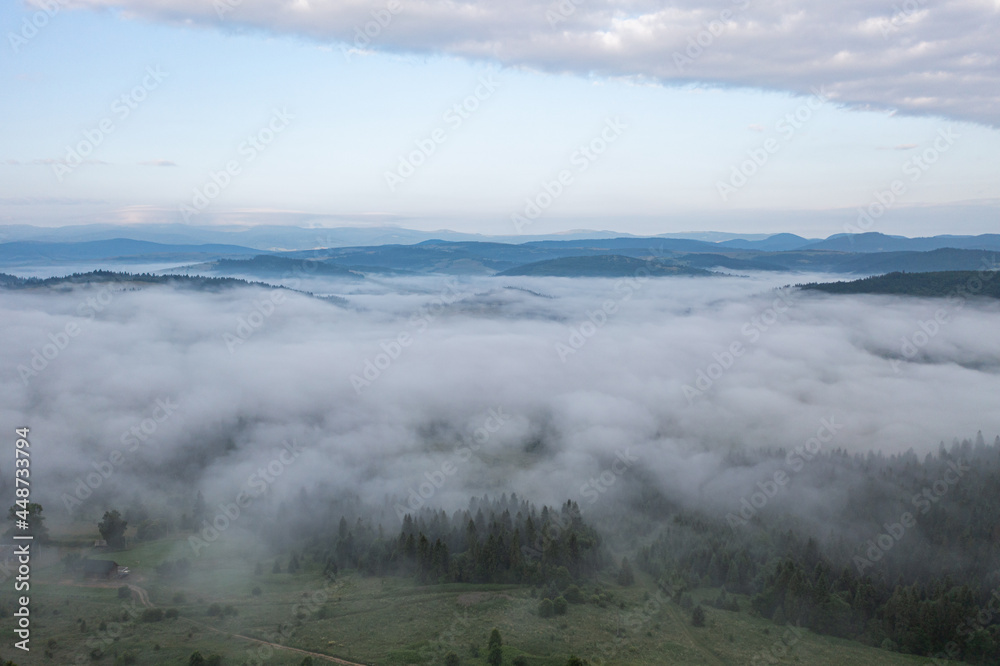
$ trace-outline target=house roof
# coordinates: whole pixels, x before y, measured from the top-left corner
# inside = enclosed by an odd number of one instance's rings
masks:
[[[83,562],[82,569],[84,573],[103,574],[108,574],[117,571],[118,565],[115,561],[88,559]]]

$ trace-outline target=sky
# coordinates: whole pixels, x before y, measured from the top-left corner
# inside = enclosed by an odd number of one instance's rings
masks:
[[[860,209],[882,210],[867,230],[911,236],[997,232],[1000,217],[1000,78],[1000,1],[803,3],[792,0],[697,3],[645,0],[482,3],[392,0],[348,2],[253,0],[33,0],[0,6],[3,140],[0,144],[0,224],[69,225],[87,223],[182,222],[192,224],[392,225],[496,234],[539,234],[586,228],[641,234],[687,231],[790,232],[816,238],[856,228]]]

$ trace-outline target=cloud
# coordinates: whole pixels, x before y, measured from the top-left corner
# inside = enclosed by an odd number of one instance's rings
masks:
[[[109,203],[107,201],[98,199],[93,199],[66,197],[52,197],[44,196],[42,197],[14,197],[0,198],[0,205],[9,206],[48,206],[52,205],[67,206],[101,204]]]
[[[900,350],[944,302],[886,297],[837,297],[793,293],[776,319],[766,315],[787,275],[749,278],[659,279],[636,284],[610,280],[471,278],[449,285],[445,278],[380,279],[372,284],[311,281],[302,288],[347,297],[348,309],[296,293],[275,304],[265,288],[236,288],[212,292],[130,285],[2,293],[0,327],[7,351],[0,359],[0,415],[7,423],[30,424],[39,456],[38,498],[53,515],[64,511],[60,497],[126,443],[162,399],[180,405],[80,509],[98,515],[113,501],[134,496],[151,507],[201,488],[209,502],[231,501],[251,473],[273,459],[283,440],[296,439],[304,451],[272,487],[274,506],[303,492],[349,495],[374,505],[405,496],[476,437],[492,410],[501,410],[506,420],[435,494],[433,505],[455,508],[473,494],[511,492],[545,502],[582,501],[580,486],[607,467],[620,448],[641,461],[614,490],[621,493],[641,482],[679,501],[728,511],[767,474],[753,467],[726,468],[727,455],[747,450],[800,446],[832,417],[840,427],[831,450],[928,453],[955,436],[1000,432],[995,396],[1000,388],[1000,338],[994,335],[1000,304],[968,302],[910,356]],[[849,485],[819,480],[833,488],[807,503],[835,514],[832,497],[849,501]],[[47,366],[23,384],[18,366],[32,362],[33,349],[45,355]],[[713,378],[711,386],[689,402],[683,387],[698,384],[701,372]],[[359,393],[352,384],[351,375],[374,377]],[[724,357],[736,341],[745,349],[735,360]],[[576,349],[562,361],[557,343]],[[71,339],[61,334],[71,322],[79,328]],[[806,494],[816,485],[805,480],[797,486]],[[405,332],[411,343],[393,347]],[[802,496],[788,494],[789,508]]]
[[[204,2],[200,0],[66,0],[69,7],[102,10],[115,7],[125,16],[165,21],[180,25],[245,26],[341,44],[345,48],[445,54],[544,71],[606,77],[628,77],[667,84],[707,83],[725,87],[747,87],[806,95],[820,87],[838,103],[862,109],[896,109],[903,113],[938,115],[996,126],[1000,121],[1000,61],[994,44],[1000,28],[1000,14],[993,3],[980,0],[958,0],[926,6],[912,12],[859,0],[818,3],[801,0],[739,0],[710,7],[694,0],[659,1],[655,0],[538,2],[530,0],[506,2],[421,0],[387,4],[384,0],[351,2],[319,1],[291,5],[283,0]]]
[[[64,158],[38,158],[27,161],[12,159],[4,160],[4,164],[14,166],[40,166],[63,165],[71,164]],[[85,159],[78,162],[73,162],[73,166],[80,165],[110,165],[105,161],[93,159]]]
[[[156,160],[145,161],[137,163],[141,166],[164,167],[175,167],[178,165],[174,162],[169,160],[158,159]]]

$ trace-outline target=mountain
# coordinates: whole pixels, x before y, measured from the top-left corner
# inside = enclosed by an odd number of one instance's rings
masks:
[[[123,238],[116,238],[108,240],[68,243],[33,241],[17,241],[0,244],[0,263],[7,266],[113,260],[121,262],[179,261],[204,260],[227,256],[251,256],[260,252],[252,248],[234,245],[213,244],[187,245],[166,244]]]
[[[322,261],[304,260],[272,255],[259,255],[249,259],[221,259],[217,261],[188,267],[192,271],[213,273],[225,275],[240,274],[264,278],[340,277],[357,280],[364,277],[347,267]]]
[[[956,236],[946,235],[930,237],[909,238],[898,236],[890,236],[875,232],[858,234],[841,234],[829,237],[825,240],[803,246],[803,250],[827,250],[852,253],[873,252],[911,251],[924,252],[945,248],[987,250],[1000,251],[1000,234],[985,234],[977,236]]]
[[[912,273],[897,272],[846,282],[822,283],[812,283],[799,285],[799,289],[821,291],[834,294],[884,294],[918,296],[920,297],[977,296],[1000,298],[1000,272],[962,271],[944,271],[940,272]]]
[[[267,225],[251,226],[229,225],[199,226],[180,224],[151,224],[129,225],[89,224],[63,227],[38,227],[27,225],[12,225],[0,226],[0,240],[9,241],[82,242],[108,240],[123,237],[157,243],[189,245],[194,244],[235,244],[263,251],[302,250],[322,248],[383,245],[390,244],[413,244],[433,239],[452,241],[495,241],[513,243],[544,239],[575,240],[627,236],[619,232],[582,230],[542,235],[506,235],[494,236],[445,230],[423,231],[393,226],[333,227],[301,227],[285,225]]]
[[[898,271],[915,272],[927,272],[957,270],[975,270],[984,269],[995,270],[998,266],[998,253],[994,251],[944,248],[930,251],[908,251],[849,255],[838,263],[834,271],[862,274],[874,274]]]
[[[721,242],[717,245],[731,249],[748,249],[766,251],[783,251],[800,249],[808,245],[816,243],[816,239],[806,239],[798,235],[787,233],[781,233],[762,239],[754,240],[739,238]]]
[[[666,265],[659,261],[615,255],[599,255],[595,256],[575,256],[536,262],[503,271],[497,276],[547,276],[570,277],[590,277],[673,276],[681,275],[694,276],[708,276],[716,274],[706,270],[680,265]]]

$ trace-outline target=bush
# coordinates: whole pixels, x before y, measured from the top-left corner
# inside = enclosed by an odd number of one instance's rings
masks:
[[[214,617],[222,614],[222,609],[221,605],[217,603],[212,603],[206,611],[208,616]]]
[[[567,601],[564,597],[560,596],[555,599],[553,603],[555,615],[565,615],[568,609],[568,605]]]
[[[576,604],[584,603],[585,600],[581,591],[577,585],[573,584],[573,585],[568,586],[563,595],[569,603]]]
[[[251,592],[252,596],[258,597],[262,595],[262,591],[260,587],[259,586],[255,586],[252,590]]]
[[[162,609],[156,608],[149,608],[144,610],[141,616],[141,620],[144,622],[156,622],[161,621],[164,617],[164,613]]]
[[[513,666],[528,666],[527,658],[523,656],[518,656],[514,658],[513,662]]]
[[[705,624],[705,619],[706,619],[704,611],[700,606],[696,606],[692,612],[691,622],[693,626],[698,627],[703,627]]]
[[[458,656],[455,652],[450,652],[446,654],[444,662],[446,666],[460,666],[460,660]]]
[[[555,613],[555,608],[552,600],[548,599],[543,599],[539,604],[538,608],[538,612],[539,616],[545,618],[552,617]]]
[[[131,598],[131,589],[127,586],[120,586],[118,589],[118,599],[127,599]]]
[[[114,662],[115,666],[130,666],[137,663],[137,659],[136,655],[130,652],[126,652],[118,656]]]
[[[167,619],[176,619],[179,615],[178,609],[172,608],[165,611],[164,617]]]

